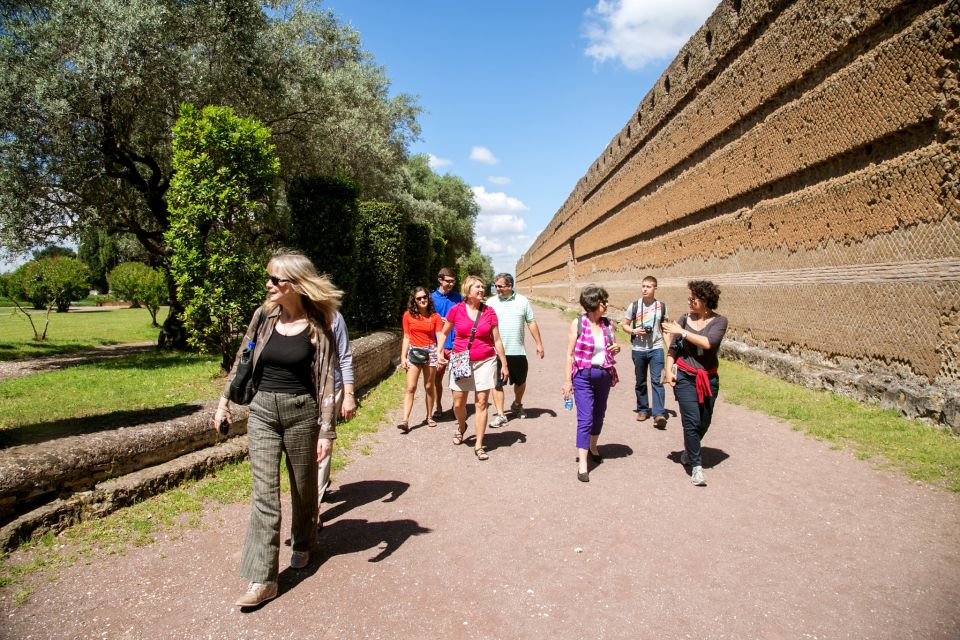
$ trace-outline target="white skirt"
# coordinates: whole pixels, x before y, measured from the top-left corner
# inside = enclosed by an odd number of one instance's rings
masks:
[[[465,392],[476,391],[483,391],[491,389],[495,386],[496,378],[496,368],[497,356],[481,361],[471,361],[472,377],[456,380],[452,375],[452,369],[449,378],[449,388],[453,391],[461,391]]]

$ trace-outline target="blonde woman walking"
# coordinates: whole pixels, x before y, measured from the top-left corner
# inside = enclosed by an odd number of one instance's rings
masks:
[[[235,602],[238,607],[254,607],[278,596],[279,549],[281,516],[280,489],[280,459],[285,452],[291,487],[292,518],[291,531],[291,569],[306,567],[316,534],[318,501],[317,464],[329,455],[336,434],[334,370],[337,364],[330,328],[342,294],[326,278],[318,275],[312,262],[301,254],[289,252],[274,255],[267,265],[267,297],[250,322],[241,346],[254,342],[252,365],[255,392],[248,421],[249,454],[253,479],[252,509],[241,559],[240,575],[250,581],[246,592]],[[214,417],[214,429],[225,419],[232,423],[228,390],[237,370],[238,355]]]

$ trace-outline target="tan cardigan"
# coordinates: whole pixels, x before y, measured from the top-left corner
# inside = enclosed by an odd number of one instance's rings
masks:
[[[312,366],[312,379],[315,385],[315,398],[319,407],[318,422],[320,426],[320,439],[336,439],[336,429],[334,377],[334,370],[337,365],[333,341],[329,331],[321,331],[318,336],[318,341]],[[260,355],[273,333],[280,315],[280,307],[276,308],[262,320],[256,339],[253,336],[258,316],[264,308],[260,307],[253,315],[236,356],[226,384],[222,393],[223,398],[229,398],[229,386],[235,376],[241,353],[250,341],[255,340],[255,345],[252,362],[253,371],[255,371]]]

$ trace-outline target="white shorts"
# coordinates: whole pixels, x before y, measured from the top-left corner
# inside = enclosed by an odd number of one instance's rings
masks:
[[[496,368],[497,356],[485,360],[476,362],[471,361],[472,376],[468,378],[457,380],[451,374],[449,378],[449,388],[453,391],[461,391],[465,392],[476,391],[485,391],[491,389],[495,386],[496,376]]]

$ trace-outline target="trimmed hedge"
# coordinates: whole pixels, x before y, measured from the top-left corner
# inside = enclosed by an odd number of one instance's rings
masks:
[[[406,227],[404,276],[402,290],[402,298],[404,302],[409,293],[414,287],[423,286],[430,290],[435,277],[436,271],[431,272],[434,260],[434,246],[432,240],[432,226],[428,223],[411,222]]]
[[[354,302],[347,317],[351,327],[363,331],[396,325],[402,303],[403,289],[406,217],[400,206],[395,203],[372,201],[359,202],[356,231],[356,244],[357,286],[354,292]]]
[[[357,284],[356,237],[358,219],[357,202],[361,189],[357,182],[343,177],[316,176],[296,179],[288,186],[287,197],[291,217],[290,240],[294,247],[304,252],[312,261],[320,273],[327,274],[336,286],[345,292],[343,314],[350,318],[353,294]]]

